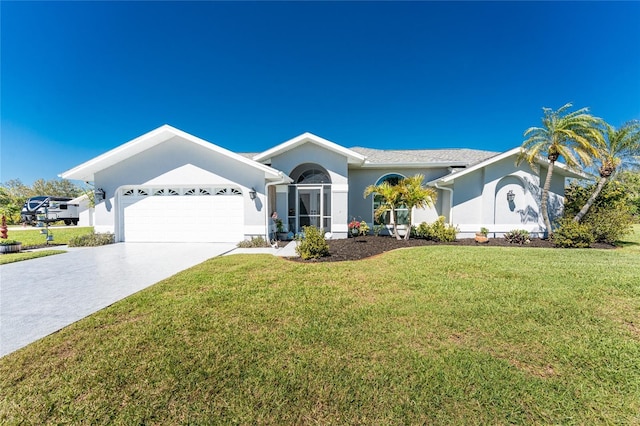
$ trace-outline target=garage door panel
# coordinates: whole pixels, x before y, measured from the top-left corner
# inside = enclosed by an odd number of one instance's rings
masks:
[[[242,195],[230,195],[230,192],[223,195],[205,195],[199,190],[196,195],[164,195],[169,193],[168,189],[162,192],[157,189],[145,188],[145,192],[149,194],[162,194],[145,196],[122,196],[121,200],[124,235],[124,240],[131,242],[236,242],[243,239],[244,206]]]

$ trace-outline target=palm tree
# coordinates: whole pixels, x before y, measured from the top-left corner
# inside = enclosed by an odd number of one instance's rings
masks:
[[[400,181],[398,185],[401,196],[401,202],[408,208],[408,218],[407,231],[404,237],[405,241],[409,239],[412,222],[411,219],[411,213],[413,208],[425,208],[433,205],[437,196],[437,192],[432,188],[425,187],[422,185],[424,177],[421,173],[414,176],[405,178]]]
[[[571,112],[567,111],[573,106],[570,102],[555,111],[549,108],[543,108],[544,116],[542,120],[542,127],[531,127],[524,132],[525,140],[522,145],[522,149],[517,161],[518,164],[525,160],[534,166],[537,158],[545,152],[549,161],[548,169],[543,188],[541,200],[541,209],[548,236],[552,236],[551,225],[548,213],[548,200],[553,171],[555,163],[561,156],[569,167],[575,168],[592,163],[592,159],[598,155],[594,145],[602,136],[599,127],[602,122],[600,118],[594,117],[588,113],[588,108],[584,108]]]
[[[600,164],[598,169],[600,177],[597,185],[593,193],[577,215],[572,219],[576,222],[579,222],[589,210],[602,190],[602,189],[611,176],[615,174],[618,169],[627,166],[635,167],[640,166],[640,121],[633,120],[626,123],[618,129],[616,129],[608,124],[604,123],[603,137],[596,145],[599,154]]]
[[[386,212],[390,210],[391,217],[391,221],[394,225],[393,234],[397,239],[401,239],[397,231],[396,216],[396,209],[400,203],[400,198],[401,194],[398,185],[393,185],[387,181],[384,181],[377,185],[370,185],[365,188],[364,195],[365,198],[372,194],[376,194],[381,196],[382,202],[378,208],[374,212],[374,216],[379,218],[383,217]]]

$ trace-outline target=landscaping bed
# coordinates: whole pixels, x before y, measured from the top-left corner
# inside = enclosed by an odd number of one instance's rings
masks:
[[[473,238],[463,239],[459,239],[453,242],[437,242],[429,240],[413,238],[406,241],[387,236],[378,236],[368,235],[355,238],[328,240],[330,255],[322,258],[309,260],[303,260],[299,258],[291,258],[294,260],[304,262],[329,262],[355,260],[362,259],[378,255],[382,253],[401,248],[440,245],[474,246],[483,247],[492,246],[532,248],[554,248],[553,244],[550,240],[536,239],[532,239],[530,243],[525,245],[512,244],[501,238],[491,238],[487,244],[478,244]],[[611,249],[616,247],[606,244],[594,243],[591,248],[606,249]]]

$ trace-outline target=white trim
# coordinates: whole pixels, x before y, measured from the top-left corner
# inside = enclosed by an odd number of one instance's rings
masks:
[[[60,174],[59,177],[66,179],[80,180],[90,182],[94,181],[95,173],[112,166],[136,154],[140,153],[174,137],[178,137],[216,153],[230,158],[241,163],[263,171],[266,179],[281,179],[279,171],[221,147],[166,124],[158,128],[136,138],[90,160]]]
[[[447,184],[454,181],[458,177],[466,175],[489,165],[520,153],[521,151],[521,147],[516,147],[469,167],[462,170],[453,172],[443,177],[428,182],[427,185],[438,187],[437,184]],[[573,178],[588,178],[588,175],[579,171],[572,170],[563,163],[555,162],[555,167],[563,171],[562,176]],[[536,163],[542,166],[548,166],[547,160],[540,156],[536,157]]]
[[[366,157],[356,152],[308,132],[302,134],[265,151],[254,156],[252,160],[259,162],[263,162],[283,153],[298,146],[308,143],[312,143],[347,157],[349,164],[361,164],[365,161]]]

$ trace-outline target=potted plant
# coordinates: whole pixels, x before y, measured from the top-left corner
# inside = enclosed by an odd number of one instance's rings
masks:
[[[356,237],[360,234],[360,229],[361,223],[354,219],[348,224],[349,231],[351,236],[355,238]]]
[[[0,239],[0,253],[4,254],[7,253],[16,253],[21,251],[22,247],[22,243],[15,240],[4,239]]]
[[[478,243],[488,243],[489,241],[488,235],[489,231],[486,227],[481,227],[480,232],[477,232],[475,236],[475,241]]]
[[[282,220],[283,219],[276,218],[274,220],[276,227],[276,231],[277,239],[281,241],[289,239],[288,238],[288,234],[285,230],[284,224]]]
[[[15,240],[9,240],[7,236],[8,232],[6,220],[6,216],[3,214],[1,219],[0,228],[0,253],[9,253],[20,252],[22,248],[22,243]]]

